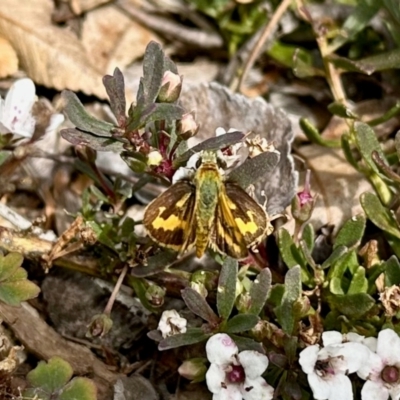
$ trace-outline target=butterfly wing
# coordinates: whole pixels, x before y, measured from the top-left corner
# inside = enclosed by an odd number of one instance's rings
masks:
[[[250,196],[238,185],[232,182],[226,182],[224,186],[224,190],[221,191],[212,235],[211,236],[211,247],[223,254],[239,259],[247,258],[248,252],[248,248],[260,242],[267,235],[268,219],[265,210]]]
[[[193,246],[195,239],[195,226],[194,222],[195,208],[195,187],[187,181],[179,181],[166,190],[148,205],[144,214],[143,223],[150,237],[156,242],[162,246],[177,251],[181,253]]]

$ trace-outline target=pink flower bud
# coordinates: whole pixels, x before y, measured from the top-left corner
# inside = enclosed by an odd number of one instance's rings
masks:
[[[183,118],[177,122],[177,133],[182,139],[187,140],[191,137],[192,137],[196,135],[200,127],[200,125],[195,121],[195,117],[194,112],[190,112],[190,113],[185,114],[181,117]]]
[[[182,85],[182,77],[170,71],[166,71],[164,74],[161,85],[161,88],[157,100],[159,102],[172,103],[178,100],[181,91]]]

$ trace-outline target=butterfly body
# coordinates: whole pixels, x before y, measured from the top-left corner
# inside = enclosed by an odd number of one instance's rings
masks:
[[[204,150],[201,154],[201,163],[192,180],[181,180],[174,184],[149,204],[145,211],[143,222],[151,238],[160,245],[182,253],[195,247],[197,257],[201,257],[208,247],[218,252],[239,259],[245,258],[248,254],[248,248],[258,243],[267,235],[270,225],[265,210],[237,184],[225,180],[218,166],[216,153]]]

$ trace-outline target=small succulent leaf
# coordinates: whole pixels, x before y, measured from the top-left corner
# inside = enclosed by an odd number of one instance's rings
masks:
[[[119,68],[115,68],[114,72],[112,76],[108,75],[103,77],[103,83],[104,85],[110,100],[110,107],[117,121],[119,127],[125,126],[126,120],[126,107],[125,90],[124,77],[122,73]]]
[[[163,51],[159,43],[151,41],[148,45],[145,51],[143,62],[143,76],[142,80],[143,88],[143,98],[146,105],[154,103],[158,95],[161,85],[162,80],[164,73],[164,60],[165,60]]]
[[[393,255],[384,263],[385,279],[385,287],[390,287],[394,285],[399,285],[400,283],[400,263],[398,259],[395,255]]]
[[[107,151],[116,153],[120,153],[124,150],[123,143],[111,137],[104,137],[96,136],[78,129],[70,128],[60,130],[60,135],[74,146],[81,145],[87,146],[97,151]]]
[[[30,384],[35,387],[40,388],[49,393],[53,393],[61,389],[73,377],[73,370],[70,364],[59,357],[53,357],[48,360],[48,362],[40,361],[35,369],[31,371],[27,374],[27,379]]]
[[[217,291],[217,308],[219,316],[225,320],[227,320],[233,308],[236,297],[236,286],[238,270],[238,261],[232,258],[227,257],[224,262],[221,268],[218,284]]]
[[[306,118],[300,118],[300,119],[299,123],[302,130],[309,140],[313,143],[321,145],[321,146],[337,148],[340,147],[340,141],[338,140],[334,140],[324,139],[321,135],[321,134],[315,126]]]
[[[87,378],[81,377],[74,377],[62,390],[56,400],[97,400],[97,390],[96,386],[93,381]]]
[[[279,152],[265,152],[252,158],[247,158],[245,162],[233,170],[229,175],[229,179],[234,181],[242,187],[242,188],[247,189],[250,185],[254,184],[266,174],[274,170],[278,164],[280,159],[280,155]]]
[[[360,202],[368,218],[378,227],[384,231],[394,236],[395,238],[400,239],[400,232],[395,219],[388,209],[384,207],[376,194],[368,192],[364,192],[360,198]]]
[[[329,282],[329,289],[332,294],[337,295],[344,295],[345,293],[345,292],[342,286],[342,279],[337,277],[333,277]]]
[[[356,272],[353,276],[348,290],[347,293],[348,294],[366,293],[368,289],[368,281],[366,277],[366,272],[364,267],[360,266]]]
[[[334,102],[328,105],[328,110],[334,115],[341,117],[341,118],[354,119],[358,118],[359,117],[355,114],[341,102]]]
[[[192,312],[211,324],[217,324],[219,319],[218,317],[211,308],[203,296],[193,289],[191,288],[186,288],[181,291],[182,297],[186,305]]]
[[[191,328],[185,333],[179,334],[165,338],[159,344],[158,349],[161,351],[168,350],[170,349],[193,344],[201,342],[206,340],[212,335],[208,334],[205,334],[201,328]]]
[[[32,282],[24,279],[19,281],[11,282],[4,282],[0,284],[0,300],[7,304],[15,306],[19,305],[23,301],[37,297],[40,292],[40,288]]]
[[[271,288],[271,284],[272,278],[270,270],[268,268],[264,268],[259,274],[254,281],[251,287],[250,291],[250,295],[251,303],[248,313],[258,316],[264,307]]]
[[[278,320],[284,332],[290,335],[295,328],[296,320],[295,321],[294,305],[297,300],[301,298],[301,271],[299,265],[291,269],[286,273],[285,280],[285,290],[282,299],[281,304],[275,308],[275,312]]]
[[[379,174],[379,170],[371,156],[373,151],[376,151],[379,155],[381,159],[387,162],[386,158],[382,150],[378,140],[374,131],[369,125],[363,122],[356,122],[354,125],[355,136],[356,142],[361,153],[365,161],[373,171]]]
[[[12,252],[5,256],[4,256],[0,254],[0,282],[8,280],[9,278],[15,274],[15,273],[21,266],[24,258],[23,257],[20,253]]]
[[[399,259],[400,257],[400,239],[394,236],[387,233],[386,232],[385,237],[386,239],[394,253]]]
[[[341,142],[341,146],[346,159],[353,168],[358,171],[360,169],[358,164],[358,160],[356,160],[354,155],[353,146],[351,143],[350,135],[346,133],[345,133],[343,134],[342,134],[340,142]]]
[[[369,311],[375,304],[375,300],[369,295],[365,293],[359,293],[357,294],[335,295],[329,296],[328,300],[332,308],[332,309],[336,309],[343,314],[350,318],[359,318]]]
[[[247,331],[251,329],[258,323],[259,319],[256,315],[248,314],[238,314],[227,321],[227,323],[225,327],[226,332],[229,333],[241,333]]]
[[[143,278],[154,275],[161,272],[167,268],[169,264],[176,260],[176,253],[168,250],[163,250],[153,256],[150,256],[147,260],[147,265],[140,265],[132,269],[131,274],[138,278]]]
[[[340,230],[333,245],[334,249],[341,246],[345,246],[348,248],[355,248],[359,246],[361,242],[362,238],[364,234],[366,223],[366,217],[362,214],[358,214],[347,221]]]
[[[244,132],[237,131],[229,132],[225,134],[218,136],[212,137],[203,141],[197,145],[192,147],[174,160],[174,167],[177,168],[182,165],[186,164],[190,157],[195,154],[201,151],[206,150],[211,150],[216,151],[225,148],[242,141],[245,136]]]
[[[103,121],[98,120],[92,116],[87,113],[84,107],[76,95],[76,94],[68,90],[64,90],[61,95],[61,96],[65,103],[64,111],[67,115],[71,122],[79,129],[83,131],[92,133],[94,135],[104,137],[111,137],[111,131],[114,129],[114,125]]]
[[[353,250],[349,251],[343,252],[343,255],[339,256],[338,257],[335,262],[333,262],[331,267],[328,273],[328,279],[330,279],[334,277],[340,278],[341,279],[342,278],[344,274],[354,262],[354,258],[357,263],[357,267],[358,267],[357,256],[355,252],[355,250]]]
[[[344,254],[348,253],[349,249],[345,246],[344,245],[340,245],[340,246],[335,247],[333,251],[329,257],[325,260],[321,266],[322,269],[325,269],[336,263]]]
[[[281,228],[278,232],[278,246],[283,260],[288,267],[291,268],[297,265],[306,266],[306,263],[304,257],[295,244],[289,232],[285,228]]]
[[[400,64],[400,49],[396,48],[396,49],[391,50],[357,60],[353,60],[335,55],[331,55],[327,57],[328,61],[337,67],[347,70],[349,72],[359,72],[368,75],[370,75],[377,71],[381,71],[391,69],[397,69]]]
[[[306,224],[303,230],[302,237],[302,239],[306,244],[309,251],[310,252],[312,252],[314,247],[315,241],[315,232],[313,226],[310,224]]]

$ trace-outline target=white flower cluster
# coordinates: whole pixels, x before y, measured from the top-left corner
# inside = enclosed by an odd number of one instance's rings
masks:
[[[355,333],[342,334],[335,331],[324,332],[322,336],[323,346],[315,345],[309,346],[300,353],[300,364],[308,379],[315,400],[349,400],[353,399],[352,385],[348,375],[354,373],[365,381],[361,393],[361,400],[386,400],[390,397],[396,400],[400,399],[400,339],[396,332],[390,329],[380,331],[378,338],[366,338]]]

